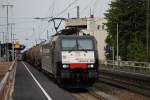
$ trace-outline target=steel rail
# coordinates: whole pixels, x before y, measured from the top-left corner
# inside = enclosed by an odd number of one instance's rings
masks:
[[[101,100],[99,99],[103,97],[96,95],[98,94],[92,93],[90,91],[86,89],[84,89],[88,92],[76,92],[78,93],[75,92],[70,94],[73,96],[78,100],[91,100],[89,99],[94,100]],[[105,100],[104,97],[103,100]],[[70,92],[69,91],[69,93],[70,93]]]
[[[103,100],[120,100],[112,95],[106,93],[102,91],[98,91],[101,90],[96,88],[96,87],[92,87],[88,89],[89,93],[94,96],[100,100],[102,99]]]
[[[100,73],[101,73],[99,77],[99,81],[102,82],[110,84],[117,86],[122,87],[131,91],[132,91],[148,96],[150,96],[150,76],[146,75],[142,75],[138,74],[128,73],[116,71],[113,72],[112,70],[108,71],[110,70],[101,70]]]

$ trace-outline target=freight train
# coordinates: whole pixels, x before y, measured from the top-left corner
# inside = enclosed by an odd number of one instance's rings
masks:
[[[76,33],[74,35],[74,31],[66,29],[62,31],[53,36],[50,40],[43,42],[38,45],[33,47],[26,51],[25,50],[24,56],[27,62],[28,62],[36,67],[36,68],[53,76],[59,86],[61,86],[65,88],[85,88],[93,85],[97,79],[98,77],[98,52],[95,38],[92,36],[87,35],[83,35],[81,36]],[[70,35],[72,31],[73,35]]]

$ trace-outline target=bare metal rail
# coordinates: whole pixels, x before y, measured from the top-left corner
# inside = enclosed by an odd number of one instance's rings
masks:
[[[12,96],[14,85],[15,80],[16,66],[16,61],[12,62],[10,64],[3,66],[4,64],[1,65],[0,68],[1,66],[6,68],[3,69],[5,70],[0,70],[1,75],[3,73],[5,73],[1,81],[0,82],[0,100],[10,100]]]
[[[146,75],[142,74],[132,73],[119,71],[109,70],[105,70],[101,69],[100,72],[101,74],[99,76],[99,81],[103,82],[117,86],[125,88],[132,91],[140,93],[145,95],[150,96],[150,82],[149,78],[150,80],[150,75]]]

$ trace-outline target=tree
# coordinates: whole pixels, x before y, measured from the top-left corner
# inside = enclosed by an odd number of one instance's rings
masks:
[[[128,60],[140,61],[144,61],[142,60],[145,59],[146,53],[144,49],[144,44],[140,41],[136,39],[133,39],[132,42],[131,41],[127,47],[127,53],[128,51],[127,56]]]
[[[117,30],[117,23],[119,26],[119,56],[121,56],[122,60],[136,60],[145,61],[146,59],[146,20],[146,0],[115,0],[117,1],[112,1],[110,5],[110,8],[105,15],[108,21],[106,24],[107,26],[108,36],[106,40],[107,44],[115,47],[115,54],[116,54]],[[108,59],[112,59],[108,54]],[[112,55],[111,53],[110,55]]]

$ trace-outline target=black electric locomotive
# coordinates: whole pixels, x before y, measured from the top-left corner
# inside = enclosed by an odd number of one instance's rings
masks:
[[[43,72],[47,72],[47,73],[52,75],[60,86],[67,88],[83,88],[91,86],[97,80],[98,76],[98,52],[95,38],[93,36],[85,35],[75,35],[77,34],[71,35],[65,34],[59,33],[61,34],[54,35],[50,40],[43,43],[40,49],[41,49],[39,54],[41,54],[41,68],[39,68],[45,71]]]

